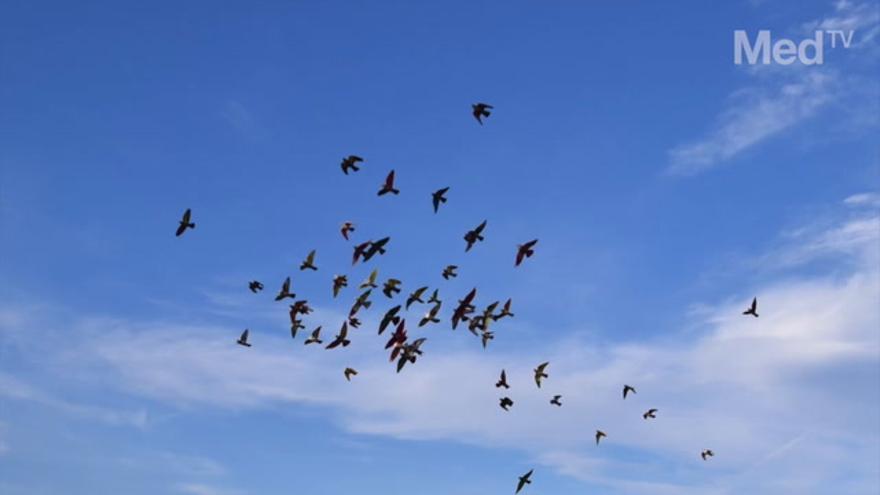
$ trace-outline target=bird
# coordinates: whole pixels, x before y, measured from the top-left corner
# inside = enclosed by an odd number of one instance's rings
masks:
[[[510,388],[507,382],[507,379],[506,372],[503,368],[500,375],[500,379],[496,382],[495,387],[498,388],[502,388],[508,389]]]
[[[655,414],[658,410],[653,408],[646,411],[643,415],[643,419],[648,420],[646,419],[652,418],[656,418]]]
[[[444,268],[442,273],[442,277],[447,280],[457,277],[456,271],[459,267],[455,265],[449,265]]]
[[[512,317],[515,315],[511,311],[512,299],[508,299],[503,306],[501,311],[498,315],[493,315],[492,319],[496,321],[502,318],[507,317]]]
[[[281,289],[278,294],[275,298],[275,301],[279,301],[285,298],[291,298],[295,300],[296,294],[290,292],[291,279],[288,276],[283,283]]]
[[[299,269],[302,270],[310,269],[317,272],[317,268],[314,263],[316,254],[316,250],[312,250],[307,256],[306,260],[300,265]]]
[[[435,289],[427,301],[427,303],[431,303],[440,304],[443,302],[439,299],[439,289]]]
[[[752,302],[749,308],[742,313],[744,315],[751,315],[757,318],[759,315],[757,312],[757,298],[755,297]]]
[[[350,340],[347,339],[348,327],[348,323],[349,322],[345,321],[342,326],[339,333],[332,342],[327,345],[325,349],[333,349],[341,345],[346,348],[350,344]]]
[[[534,369],[534,377],[537,387],[540,388],[541,386],[541,380],[544,378],[548,378],[549,376],[545,371],[550,362],[544,362]]]
[[[376,195],[381,196],[390,193],[398,195],[400,191],[394,187],[395,171],[391,170],[387,176],[384,183]]]
[[[481,340],[482,346],[484,349],[488,346],[487,345],[490,340],[494,339],[494,333],[492,332],[487,331],[483,331],[481,335]]]
[[[596,445],[598,445],[602,437],[607,437],[606,433],[600,430],[596,430],[595,437]]]
[[[518,246],[515,263],[515,266],[519,266],[525,258],[530,258],[534,253],[534,247],[537,243],[539,239],[535,239]]]
[[[360,326],[361,322],[359,319],[354,316],[349,316],[348,320],[348,324],[353,328],[357,328]]]
[[[508,397],[504,397],[500,399],[500,407],[506,411],[509,411],[509,407],[513,406],[514,402]]]
[[[358,373],[355,369],[348,367],[344,369],[344,375],[347,381],[350,381],[352,376],[356,376]]]
[[[374,269],[365,281],[359,285],[359,289],[374,288],[378,287],[376,283],[377,278],[378,274],[378,269]]]
[[[242,333],[237,341],[237,344],[247,347],[251,347],[251,345],[248,341],[249,334],[249,330],[245,329]]]
[[[366,241],[362,243],[354,246],[354,252],[352,260],[352,265],[355,265],[360,258],[364,257],[365,262],[366,260],[365,256],[367,251],[371,245],[371,241]]]
[[[623,399],[626,399],[629,392],[636,393],[636,389],[633,387],[629,385],[624,385],[623,392]]]
[[[377,254],[384,255],[386,252],[385,247],[390,240],[390,237],[386,237],[374,242],[370,240],[369,246],[363,256],[364,261],[367,261]]]
[[[353,316],[362,308],[369,309],[372,303],[369,299],[370,294],[371,296],[372,289],[369,289],[364,292],[360,294],[351,308],[348,316]]]
[[[485,228],[487,224],[487,220],[485,220],[474,229],[469,231],[464,235],[464,240],[468,243],[465,250],[466,252],[470,250],[476,242],[485,240],[482,233]]]
[[[519,493],[526,484],[531,484],[530,478],[533,473],[533,469],[523,475],[519,477],[517,488],[515,493]]]
[[[183,214],[178,227],[175,235],[179,237],[185,232],[187,228],[194,229],[197,225],[191,221],[191,209],[188,208]]]
[[[701,456],[704,461],[708,460],[709,457],[713,457],[714,456],[714,452],[710,449],[706,449],[701,452]]]
[[[454,331],[460,321],[465,321],[469,318],[467,315],[474,311],[474,307],[472,303],[476,295],[477,288],[473,288],[464,298],[465,299],[459,300],[459,304],[455,310],[452,317],[452,325]]]
[[[406,363],[415,363],[417,359],[422,353],[420,346],[428,339],[424,338],[420,338],[409,344],[404,344],[399,348],[403,349],[400,353],[400,357],[398,361],[396,370],[398,373],[402,370]]]
[[[340,231],[345,240],[349,240],[349,234],[355,230],[355,224],[349,221],[347,221],[342,224]]]
[[[442,303],[438,301],[435,305],[433,305],[426,315],[419,322],[418,326],[421,327],[429,323],[439,323],[440,319],[438,318],[438,314],[440,310]]]
[[[291,338],[295,339],[297,333],[299,329],[304,329],[305,327],[306,326],[302,324],[302,321],[296,318],[291,318]]]
[[[382,291],[385,296],[389,298],[393,298],[395,294],[401,292],[401,290],[399,287],[402,282],[398,279],[390,278],[384,282]]]
[[[304,342],[304,345],[315,344],[321,344],[324,342],[320,338],[320,334],[322,327],[318,326]]]
[[[417,289],[411,293],[408,297],[404,308],[408,310],[412,303],[417,302],[424,304],[424,300],[422,300],[422,296],[424,292],[428,290],[428,286],[424,286]]]
[[[386,312],[382,319],[380,323],[378,334],[381,335],[390,324],[396,325],[400,322],[400,318],[397,313],[401,310],[402,305],[397,305]]]
[[[561,407],[562,405],[561,401],[560,400],[562,396],[563,395],[554,395],[554,396],[550,401],[551,404]]]
[[[336,275],[333,279],[333,298],[337,297],[340,290],[348,285],[347,276],[343,275]]]
[[[482,125],[483,125],[482,117],[489,117],[491,113],[489,110],[493,109],[493,106],[485,103],[477,103],[472,105],[472,114],[477,121]]]
[[[355,164],[365,161],[361,157],[354,155],[350,155],[342,159],[341,166],[342,170],[346,176],[348,175],[348,171],[352,170],[356,172],[361,169]]]
[[[250,290],[254,293],[256,293],[262,290],[263,290],[263,284],[256,280],[252,280],[254,281],[249,282],[248,286]]]
[[[432,193],[432,202],[435,215],[438,211],[438,210],[441,203],[446,203],[447,199],[445,196],[446,192],[451,188],[449,187],[444,187]]]

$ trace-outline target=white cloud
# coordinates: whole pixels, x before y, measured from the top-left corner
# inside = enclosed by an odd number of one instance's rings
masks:
[[[238,490],[225,489],[198,483],[182,483],[174,486],[174,489],[179,493],[190,495],[241,495],[246,493]]]

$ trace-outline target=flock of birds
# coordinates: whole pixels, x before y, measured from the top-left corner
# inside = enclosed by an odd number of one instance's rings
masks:
[[[384,348],[390,352],[390,362],[397,361],[396,368],[398,373],[408,364],[415,363],[423,352],[421,348],[427,339],[423,337],[410,341],[406,327],[406,321],[400,313],[402,309],[407,310],[415,303],[432,305],[419,321],[418,327],[441,322],[439,315],[442,305],[437,288],[425,299],[429,286],[422,286],[410,293],[404,302],[389,309],[381,319],[378,330],[379,336],[394,325],[394,329]],[[514,315],[511,309],[512,300],[508,299],[503,305],[498,301],[491,303],[478,313],[474,302],[478,291],[474,288],[457,302],[451,318],[453,331],[462,322],[467,322],[468,330],[480,338],[484,349],[495,336],[489,329],[491,323]],[[357,316],[360,310],[370,308],[372,291],[379,288],[378,269],[374,269],[358,288],[363,291],[355,300],[337,335],[324,347],[328,350],[348,346],[351,342],[348,338],[349,328],[358,328],[361,323]],[[305,328],[301,317],[313,312],[306,299],[299,299],[291,290],[291,278],[287,276],[274,301],[293,300],[290,306],[291,336],[295,339],[298,331]],[[352,265],[368,261],[377,255],[385,255],[390,236],[375,241],[368,240],[353,246]],[[464,234],[465,252],[470,251],[475,244],[484,240],[483,232],[488,224],[485,220]],[[538,239],[534,239],[518,246],[515,255],[514,266],[520,266],[524,260],[533,256]],[[377,196],[397,195],[401,192],[395,186],[395,171],[391,170],[378,191]],[[391,300],[401,292],[402,280],[389,278],[382,285],[381,293]],[[341,168],[343,173],[358,172],[364,159],[354,154],[342,159]],[[175,232],[178,237],[197,226],[192,220],[192,210],[186,209]],[[490,116],[493,106],[483,103],[472,104],[472,116],[483,126],[483,119]],[[543,362],[533,370],[535,384],[540,389],[544,379],[550,378],[547,369],[550,362]],[[450,188],[444,187],[432,193],[432,204],[435,214],[447,200],[446,194]],[[334,299],[349,284],[346,275],[335,275],[332,281],[332,291]],[[316,251],[312,249],[298,269],[317,271]],[[305,345],[315,344],[322,345],[321,333],[322,327],[318,325],[304,342]],[[339,231],[346,241],[350,241],[350,235],[357,228],[353,222],[345,221]],[[515,493],[519,493],[526,485],[531,484],[533,469],[519,477]],[[457,265],[448,265],[441,272],[442,279],[448,280],[457,276]],[[506,370],[502,369],[495,388],[511,389],[507,379]],[[499,399],[500,408],[507,412],[515,403],[508,395]],[[250,348],[249,330],[245,329],[237,340],[237,344]],[[265,285],[254,279],[247,285],[253,294],[262,291]],[[758,317],[756,297],[742,314]],[[348,382],[359,373],[354,368],[346,367],[342,373]],[[652,408],[641,414],[644,420],[655,419],[658,409]],[[622,394],[624,400],[637,390],[632,386],[624,384]],[[705,449],[699,454],[704,462],[715,455],[712,449]],[[562,395],[556,394],[550,400],[551,405],[562,407]],[[608,435],[603,430],[595,430],[595,445]]]

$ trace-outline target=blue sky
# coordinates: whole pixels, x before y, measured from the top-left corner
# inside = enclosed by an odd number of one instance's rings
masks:
[[[202,495],[380,493],[392,494],[513,493],[518,475],[536,469],[529,493],[666,494],[877,493],[880,461],[880,161],[878,157],[878,4],[854,1],[639,2],[407,2],[166,4],[6,2],[0,9],[0,479],[2,494],[109,493]],[[377,320],[392,303],[378,293],[348,349],[326,351],[289,339],[286,305],[270,300],[286,275],[317,310],[306,321],[332,336],[371,269],[404,281],[404,293],[424,284],[441,290],[444,324],[410,332],[428,338],[422,359],[396,376],[375,333]],[[823,66],[736,66],[731,40],[737,28],[801,40],[817,29],[854,29],[853,47],[827,51]],[[495,339],[485,351],[469,332],[449,330],[450,306],[476,285],[478,306],[512,297],[517,317],[497,322]],[[355,267],[337,228],[346,219],[357,223],[354,240],[391,237],[388,255]],[[508,369],[515,406],[508,414],[498,409],[494,383],[501,368]],[[463,233],[487,218],[486,241],[464,254]],[[536,255],[514,270],[515,245],[539,237]],[[377,198],[375,192],[389,170],[396,169],[400,196]],[[481,128],[470,115],[470,103],[491,102],[496,110]],[[175,239],[176,221],[185,208],[192,208],[197,229]],[[531,385],[531,368],[549,359],[551,376],[541,391]],[[359,173],[343,176],[338,161],[350,153],[367,159]],[[351,286],[335,301],[330,292],[332,275],[347,273]],[[434,216],[429,192],[447,185],[449,202]],[[302,273],[296,267],[315,248],[319,272]],[[739,315],[754,295],[761,300],[758,320]],[[446,264],[459,264],[460,277],[444,282],[439,273]],[[253,348],[233,344],[244,327],[251,328]],[[623,402],[619,396],[623,383],[635,384],[639,394]],[[591,440],[597,427],[610,434],[598,449]],[[246,290],[252,278],[267,284],[259,296]],[[350,384],[341,375],[346,365],[361,371]],[[658,419],[645,423],[640,413],[658,407]],[[562,409],[546,404],[555,393],[564,395]],[[698,457],[704,447],[718,454],[708,463]]]

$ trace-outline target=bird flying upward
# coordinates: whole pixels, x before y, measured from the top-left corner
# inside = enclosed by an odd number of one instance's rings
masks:
[[[482,117],[489,117],[491,113],[489,110],[493,109],[493,106],[485,103],[477,103],[472,105],[472,114],[477,121],[482,125],[483,125]]]
[[[249,335],[249,330],[245,329],[242,333],[237,341],[237,344],[247,347],[251,347],[251,345],[248,341]]]
[[[459,267],[455,265],[449,265],[444,268],[442,273],[442,277],[447,280],[457,277],[456,271]]]
[[[320,338],[320,334],[322,327],[318,326],[304,342],[304,345],[315,344],[321,344],[324,342]]]
[[[520,492],[524,486],[531,483],[530,477],[533,473],[533,469],[528,472],[522,476],[520,476],[515,494]]]
[[[344,371],[344,375],[347,381],[351,381],[351,377],[357,375],[358,373],[356,370],[350,367],[346,367]]]
[[[390,193],[396,195],[398,195],[400,191],[394,187],[395,175],[395,171],[391,170],[387,176],[384,183],[376,195],[381,196]]]
[[[187,228],[192,229],[196,228],[196,224],[191,221],[191,209],[188,208],[183,214],[178,227],[175,235],[179,237],[185,232]]]
[[[469,231],[464,235],[464,240],[468,243],[465,250],[466,252],[470,250],[476,242],[485,240],[482,233],[485,228],[487,224],[487,220],[485,220],[475,228]]]
[[[336,275],[333,280],[333,298],[337,297],[339,292],[342,288],[347,287],[348,283],[347,276],[343,275]]]
[[[603,437],[607,437],[606,433],[600,430],[596,430],[595,437],[595,441],[597,446]]]
[[[378,269],[374,269],[365,281],[359,285],[359,289],[374,288],[378,287],[376,283],[377,278],[378,274]]]
[[[327,345],[325,349],[333,349],[341,345],[346,348],[350,344],[350,340],[347,339],[348,327],[348,323],[349,322],[345,321],[342,326],[339,333],[332,342]]]
[[[289,298],[296,299],[296,294],[290,292],[291,280],[288,276],[283,283],[281,289],[278,294],[275,298],[275,301],[279,301],[285,298]]]
[[[311,250],[307,257],[300,266],[299,268],[302,272],[302,270],[310,269],[317,272],[317,268],[314,263],[316,254],[316,250]]]
[[[534,369],[534,379],[537,386],[539,388],[541,387],[542,379],[550,377],[545,371],[550,362],[544,362]]]
[[[515,266],[519,266],[525,258],[530,258],[534,253],[534,247],[537,243],[539,239],[535,239],[518,246],[515,263]]]
[[[635,393],[636,393],[636,389],[633,387],[629,385],[624,385],[623,392],[623,399],[626,399],[628,395],[630,392]]]
[[[749,308],[742,313],[744,315],[751,315],[755,317],[756,318],[760,316],[757,312],[757,298],[755,297],[752,302]]]
[[[449,187],[444,187],[432,193],[432,200],[433,208],[435,215],[438,211],[439,207],[441,203],[446,203],[447,199],[445,196],[446,192],[451,188]]]

